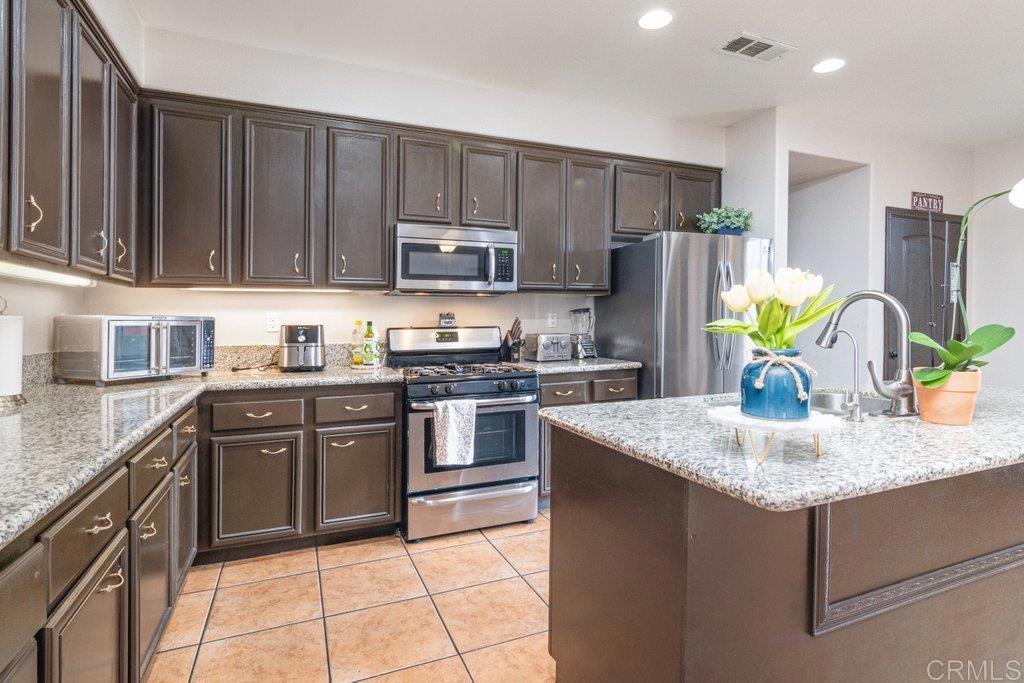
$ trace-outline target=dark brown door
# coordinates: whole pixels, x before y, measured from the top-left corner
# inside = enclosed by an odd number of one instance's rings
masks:
[[[141,681],[155,652],[166,620],[170,615],[174,600],[175,576],[173,557],[174,525],[172,510],[172,487],[176,479],[169,473],[128,520],[131,572],[129,581],[131,600],[131,647],[130,672],[132,681]]]
[[[521,152],[518,161],[518,208],[519,288],[564,290],[566,272],[565,255],[567,163],[563,156],[534,152]]]
[[[609,287],[609,242],[612,219],[612,166],[610,162],[580,158],[570,158],[568,171],[569,179],[567,219],[567,289],[604,290]]]
[[[715,171],[695,169],[677,169],[671,173],[671,204],[670,215],[664,224],[665,228],[678,231],[699,232],[697,225],[697,216],[721,205],[721,173]]]
[[[317,530],[349,528],[397,522],[395,424],[389,423],[317,430],[316,495],[316,526]]]
[[[114,79],[111,97],[111,170],[112,176],[110,209],[111,245],[110,276],[134,283],[136,271],[136,196],[137,154],[137,99],[128,83],[118,74]]]
[[[11,95],[11,190],[10,199],[11,251],[56,263],[68,264],[70,257],[69,201],[70,159],[70,42],[72,13],[64,0],[14,0],[12,16],[13,29]]]
[[[664,170],[623,164],[618,164],[615,171],[615,232],[626,234],[645,234],[657,232],[664,227],[664,206],[666,198],[666,175]]]
[[[4,671],[0,672],[0,683],[38,683],[39,679],[38,658],[38,649],[35,640],[30,640],[23,649],[7,667]]]
[[[101,681],[105,683],[128,683],[129,589],[128,533],[122,529],[52,613],[42,632],[45,678],[48,683],[78,683],[84,681]]]
[[[451,223],[453,214],[452,190],[457,186],[455,179],[457,171],[450,142],[444,138],[420,138],[401,136],[399,140],[399,173],[398,182],[399,204],[399,220]]]
[[[950,280],[949,263],[955,259],[961,216],[886,207],[886,245],[885,290],[901,301],[908,310],[912,331],[922,332],[942,344],[952,336],[953,304],[949,302]],[[887,309],[885,315],[885,350],[884,367],[886,378],[895,375],[898,344],[895,320]],[[911,344],[911,367],[934,365],[940,360],[928,348]],[[961,281],[966,301],[966,267],[961,271]],[[958,315],[957,334],[962,336],[964,332],[962,317]]]
[[[212,546],[299,535],[301,529],[302,431],[295,431],[211,438],[212,474]]]
[[[313,284],[315,219],[314,212],[314,167],[313,152],[314,130],[312,126],[280,120],[245,118],[245,163],[243,191],[243,284]]]
[[[5,103],[0,108],[0,249],[6,248],[7,244],[8,193],[9,189],[8,180],[9,165],[8,152],[9,147],[10,97],[10,80],[8,72],[10,51],[10,2],[2,2],[0,6],[0,74],[5,75],[0,80],[0,102]]]
[[[111,254],[109,198],[110,164],[109,123],[111,64],[98,40],[83,23],[76,14],[73,20],[72,64],[71,231],[71,265],[90,272],[106,275]]]
[[[462,182],[461,203],[463,224],[512,229],[515,224],[514,212],[515,208],[515,151],[505,146],[475,144],[462,146]]]
[[[230,111],[218,108],[174,104],[153,104],[152,119],[153,132],[152,151],[153,174],[152,211],[152,284],[230,284],[232,280],[231,242],[233,221],[232,182],[232,132],[234,117]]]
[[[393,135],[385,129],[360,126],[328,128],[328,283],[352,286],[371,286],[382,287],[388,285],[390,253],[389,231],[393,220],[393,186],[392,175]]]
[[[197,446],[194,442],[174,467],[175,478],[173,487],[174,495],[175,539],[174,551],[175,579],[175,593],[180,589],[196,555],[197,545],[197,511],[198,507],[197,486],[198,467]]]

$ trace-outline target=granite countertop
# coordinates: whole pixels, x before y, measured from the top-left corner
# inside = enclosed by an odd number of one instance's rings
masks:
[[[27,404],[17,414],[0,417],[0,548],[34,524],[131,448],[145,439],[160,425],[189,404],[205,391],[268,389],[273,388],[395,383],[403,381],[401,374],[391,369],[357,370],[342,367],[330,367],[323,372],[285,373],[276,370],[211,373],[209,377],[189,376],[154,382],[114,385],[103,388],[84,385],[48,385],[26,392]]]
[[[539,375],[582,372],[595,372],[617,370],[638,369],[642,367],[641,362],[601,358],[589,358],[564,361],[547,361],[543,362],[531,361],[524,361],[510,364],[524,370],[536,371]]]
[[[863,423],[844,422],[841,430],[822,436],[822,458],[816,459],[810,436],[779,438],[766,462],[758,466],[748,446],[739,447],[730,429],[710,422],[706,415],[709,406],[739,398],[735,395],[692,397],[589,404],[542,409],[540,419],[623,453],[766,510],[784,511],[799,509],[916,484],[1024,462],[1024,428],[1019,417],[1024,413],[1024,389],[991,387],[981,391],[973,425],[966,427],[935,425],[912,418],[867,417]]]

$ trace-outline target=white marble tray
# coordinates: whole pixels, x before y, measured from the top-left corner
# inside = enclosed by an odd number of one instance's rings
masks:
[[[734,429],[737,444],[742,447],[746,441],[754,458],[760,465],[766,461],[777,436],[811,436],[817,457],[821,456],[821,435],[840,430],[843,422],[840,417],[811,410],[809,417],[803,420],[771,420],[756,418],[743,414],[737,405],[709,407],[707,417],[710,422]],[[766,435],[763,445],[756,443],[755,433]]]

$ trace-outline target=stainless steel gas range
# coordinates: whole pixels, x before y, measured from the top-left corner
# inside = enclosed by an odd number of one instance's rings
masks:
[[[402,529],[409,540],[506,523],[533,520],[537,515],[538,485],[538,414],[539,382],[536,374],[500,363],[500,330],[496,327],[467,327],[459,328],[401,328],[388,330],[389,366],[402,370],[405,377],[405,408],[406,512]],[[439,466],[435,459],[433,406],[440,400],[471,397],[477,401],[473,458],[471,464]]]

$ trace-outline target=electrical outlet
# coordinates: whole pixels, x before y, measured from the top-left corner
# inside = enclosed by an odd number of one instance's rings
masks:
[[[556,328],[558,325],[558,318],[557,313],[553,312],[549,312],[547,318],[547,328]]]
[[[276,312],[268,312],[266,315],[266,326],[265,328],[266,332],[278,332],[280,328],[280,314]]]

